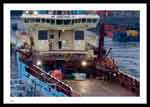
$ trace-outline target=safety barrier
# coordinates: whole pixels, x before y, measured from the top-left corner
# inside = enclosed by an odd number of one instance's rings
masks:
[[[52,76],[53,75],[50,75],[45,72],[40,68],[38,66],[34,65],[31,63],[30,63],[26,69],[26,71],[40,80],[44,82],[51,83],[55,83],[56,85],[56,89],[57,91],[61,91],[62,92],[68,96],[79,96],[79,94],[75,93],[72,89],[72,88],[68,86],[68,85]],[[24,51],[18,50],[16,51],[18,52],[22,55],[20,56],[25,56],[21,58],[25,58],[23,59],[24,61],[26,57],[27,58],[32,54],[28,53],[27,55]]]
[[[140,83],[139,82],[137,79],[119,70],[119,68],[117,71],[117,67],[116,64],[113,68],[113,66],[109,68],[111,69],[106,69],[107,63],[105,64],[101,63],[97,63],[96,68],[96,77],[97,75],[103,77],[103,76],[105,77],[109,77],[109,78],[106,79],[112,79],[114,80],[122,86],[134,93],[138,96],[140,92],[138,91],[140,91],[139,86]],[[109,75],[109,73],[112,74],[112,75]],[[114,64],[109,64],[112,65]],[[108,76],[112,76],[110,77]]]
[[[137,97],[138,96],[140,92],[138,91],[140,91],[139,86],[140,84],[138,80],[133,77],[129,76],[129,75],[124,73],[120,71],[119,73],[118,71],[118,77],[117,75],[116,81],[121,85],[127,89],[135,93],[136,93]]]

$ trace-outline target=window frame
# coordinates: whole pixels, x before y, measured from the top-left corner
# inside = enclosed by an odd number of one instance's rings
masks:
[[[86,23],[86,18],[83,18],[81,19],[83,23]],[[84,21],[83,22],[83,20],[84,20]]]
[[[64,20],[64,25],[68,25],[71,24],[71,19],[66,19],[66,20]],[[68,21],[68,22],[67,21]],[[66,23],[67,22],[67,23]]]
[[[51,19],[51,24],[55,24],[55,19]]]
[[[92,19],[90,18],[88,18],[87,21],[87,23],[92,23]]]
[[[84,40],[86,38],[84,36],[84,31],[75,31],[74,34],[74,40]],[[82,32],[83,34],[81,35],[76,35],[77,32]],[[79,36],[80,36],[80,37],[76,37]],[[83,37],[81,37],[81,36],[82,36]]]
[[[57,25],[63,25],[64,23],[65,22],[61,19],[57,19],[56,22]],[[59,22],[59,23],[58,24],[58,22]],[[61,22],[61,23],[60,24],[60,22]]]
[[[48,40],[48,34],[50,34],[48,33],[48,30],[40,30],[38,31],[38,40]],[[42,31],[44,32],[45,31],[47,34],[46,36],[44,35],[45,36],[44,39],[43,38],[41,39],[41,37],[43,36],[42,34],[41,35],[39,35],[40,32],[42,32]],[[42,36],[41,36],[42,35]],[[40,37],[39,37],[40,36]]]

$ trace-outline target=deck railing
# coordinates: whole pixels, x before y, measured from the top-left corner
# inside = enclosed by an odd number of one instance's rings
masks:
[[[61,91],[62,92],[68,96],[80,96],[77,92],[73,91],[72,88],[65,83],[57,79],[51,75],[48,74],[43,70],[39,67],[35,65],[34,66],[31,62],[26,69],[26,71],[35,77],[44,82],[52,84],[51,83],[57,84],[56,85],[56,89],[57,91]],[[23,57],[22,58],[27,58],[31,55],[24,52],[25,51],[17,50],[17,52],[18,52],[22,55],[20,56],[25,56]],[[24,60],[26,59],[22,59]]]

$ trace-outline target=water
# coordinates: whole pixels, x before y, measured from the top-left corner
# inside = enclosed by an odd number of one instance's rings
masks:
[[[112,39],[107,37],[105,37],[104,47],[108,49],[111,48],[112,48],[112,50],[110,54],[108,55],[114,57],[116,61],[116,62],[118,65],[120,70],[129,74],[132,76],[136,77],[138,80],[140,77],[140,64],[139,66],[140,62],[139,53],[140,53],[139,42],[130,42],[124,43],[112,41]]]

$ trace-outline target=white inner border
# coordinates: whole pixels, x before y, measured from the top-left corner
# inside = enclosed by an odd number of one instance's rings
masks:
[[[4,52],[4,99],[4,103],[147,103],[146,99],[147,91],[147,85],[146,87],[147,81],[147,76],[146,53],[146,44],[147,26],[147,15],[146,4],[4,4]],[[10,11],[13,10],[139,10],[140,12],[140,84],[140,97],[10,97]]]

